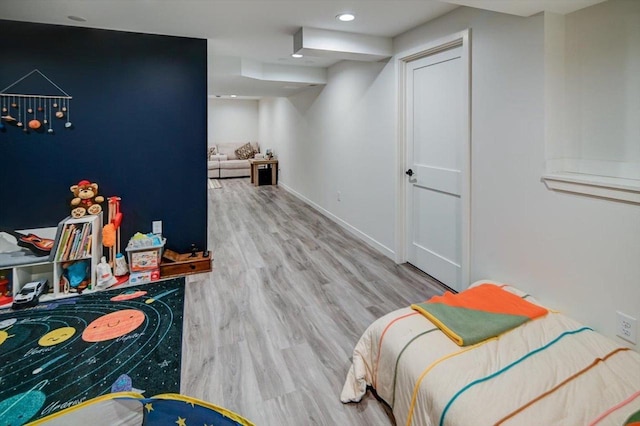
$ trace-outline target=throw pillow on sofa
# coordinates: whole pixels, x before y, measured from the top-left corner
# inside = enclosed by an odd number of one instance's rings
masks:
[[[217,153],[217,147],[215,146],[213,146],[208,148],[208,160],[212,160],[212,156],[216,155]]]
[[[253,147],[250,143],[246,143],[234,151],[238,159],[244,160],[248,159],[253,158],[256,152]]]

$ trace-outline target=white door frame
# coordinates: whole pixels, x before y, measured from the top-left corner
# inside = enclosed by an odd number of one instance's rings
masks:
[[[465,289],[470,283],[471,215],[471,62],[470,29],[461,31],[396,55],[396,73],[398,81],[398,117],[396,189],[397,198],[396,213],[396,263],[403,263],[407,262],[407,242],[409,238],[407,228],[407,221],[406,196],[408,181],[404,173],[408,169],[407,156],[406,117],[406,73],[407,63],[455,47],[461,46],[462,50],[461,55],[462,66],[464,71],[463,95],[468,101],[468,108],[462,113],[467,116],[463,118],[464,125],[463,134],[467,140],[462,160],[464,165],[461,186],[462,226],[461,232],[462,254],[462,284]]]

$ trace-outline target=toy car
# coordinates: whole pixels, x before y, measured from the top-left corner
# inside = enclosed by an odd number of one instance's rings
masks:
[[[24,285],[20,292],[14,297],[12,309],[16,309],[29,306],[34,306],[38,304],[40,296],[48,291],[49,285],[47,278],[46,279],[30,282]]]

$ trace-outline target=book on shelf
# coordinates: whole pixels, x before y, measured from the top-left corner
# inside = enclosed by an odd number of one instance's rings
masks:
[[[62,260],[69,260],[71,249],[75,241],[75,240],[78,230],[73,223],[71,226],[70,224],[70,237],[66,245]]]
[[[91,255],[92,235],[92,222],[84,222],[82,223],[67,223],[63,225],[58,244],[55,257],[56,261],[65,261],[83,259]]]
[[[83,258],[87,257],[87,244],[90,239],[91,235],[91,222],[86,222],[83,227],[82,234],[79,245],[77,248],[75,257],[76,259]]]
[[[64,259],[67,254],[69,245],[72,241],[75,227],[75,225],[65,225],[63,229],[62,237],[61,237],[57,252],[57,260],[60,261]]]
[[[64,252],[64,247],[65,249],[67,241],[69,238],[69,228],[65,226],[62,231],[61,235],[60,235],[58,244],[56,250],[55,260],[57,261],[61,260],[62,256]]]

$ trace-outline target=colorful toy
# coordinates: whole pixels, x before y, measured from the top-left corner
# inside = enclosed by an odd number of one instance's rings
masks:
[[[98,183],[91,183],[86,180],[82,180],[76,185],[72,185],[69,190],[75,195],[71,202],[72,211],[71,212],[72,217],[77,218],[83,217],[86,214],[96,215],[103,211],[100,203],[104,202],[104,197],[98,195]]]
[[[112,273],[111,268],[106,261],[106,257],[102,255],[101,262],[96,266],[97,274],[97,288],[106,288],[112,286],[118,282]]]
[[[126,261],[120,252],[121,245],[120,232],[120,227],[123,217],[120,211],[120,204],[121,198],[117,196],[112,196],[108,198],[108,222],[103,228],[103,245],[109,248],[109,264],[113,267],[114,273],[119,283],[126,281],[128,270]]]
[[[26,283],[21,290],[15,297],[12,305],[12,309],[18,309],[23,307],[34,306],[39,303],[39,297],[47,292],[49,287],[48,279],[42,279],[40,280]]]
[[[90,280],[90,273],[91,265],[89,260],[81,260],[80,261],[70,262],[65,262],[61,264],[63,271],[60,281],[60,285],[64,293],[68,293],[71,289],[78,293],[82,293],[82,291],[88,287]]]

